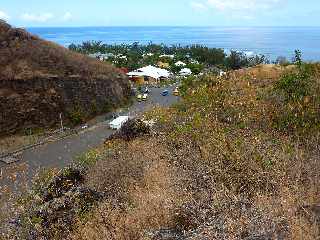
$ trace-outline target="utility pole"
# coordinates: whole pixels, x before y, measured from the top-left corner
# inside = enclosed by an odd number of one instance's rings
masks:
[[[59,114],[60,119],[61,131],[62,133],[64,130],[62,117],[62,113]]]

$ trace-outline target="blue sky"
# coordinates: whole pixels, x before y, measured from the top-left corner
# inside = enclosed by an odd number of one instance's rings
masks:
[[[25,27],[36,26],[267,26],[320,26],[320,0],[309,0],[305,1],[297,0],[152,0],[59,0],[50,1],[36,0],[1,0],[0,7],[0,18],[5,19],[13,25]]]

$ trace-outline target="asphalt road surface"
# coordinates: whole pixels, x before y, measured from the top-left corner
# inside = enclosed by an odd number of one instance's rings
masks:
[[[104,121],[105,116],[97,117],[98,122],[84,130],[77,135],[73,135],[64,139],[53,142],[22,152],[18,157],[20,160],[13,164],[6,164],[0,161],[0,194],[2,189],[7,188],[11,190],[19,192],[21,189],[28,188],[32,179],[39,169],[44,168],[62,168],[71,164],[76,157],[102,144],[114,131],[108,128],[108,122]],[[155,106],[169,106],[178,101],[178,97],[171,95],[174,88],[173,86],[170,87],[152,88],[147,101],[140,102],[136,102],[128,109],[120,113],[120,115],[129,115],[130,117],[134,117],[150,109]],[[164,89],[169,89],[169,95],[164,97],[161,94]]]

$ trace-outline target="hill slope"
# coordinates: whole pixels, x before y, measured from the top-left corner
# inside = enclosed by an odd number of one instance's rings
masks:
[[[138,125],[131,129],[127,126],[115,138],[107,140],[104,146],[90,152],[79,159],[82,166],[78,171],[67,169],[57,175],[53,170],[41,177],[24,203],[25,212],[22,216],[24,233],[36,239],[148,239],[152,240],[181,239],[195,240],[200,239],[313,239],[319,238],[320,214],[320,132],[319,65],[311,65],[312,71],[303,85],[304,69],[287,73],[288,69],[271,66],[264,66],[233,72],[222,78],[210,75],[199,78],[186,79],[181,88],[184,101],[169,109],[156,109],[146,114],[144,118],[157,121],[153,135]],[[72,182],[71,186],[63,184]],[[125,130],[130,134],[124,135]]]
[[[128,99],[130,92],[129,82],[126,77],[117,71],[114,67],[83,55],[75,53],[55,44],[41,39],[26,32],[25,30],[13,28],[4,22],[0,22],[0,109],[1,113],[0,120],[0,134],[6,134],[30,127],[47,127],[53,125],[58,121],[59,113],[63,113],[64,118],[74,121],[79,122],[83,119],[94,115],[100,112],[108,111],[111,106],[120,104],[124,102]]]

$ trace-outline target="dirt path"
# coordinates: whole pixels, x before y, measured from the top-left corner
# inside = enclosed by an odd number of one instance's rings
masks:
[[[0,161],[0,189],[5,187],[15,191],[19,191],[27,185],[29,185],[30,181],[32,178],[40,168],[62,168],[70,164],[78,156],[102,144],[107,137],[111,135],[114,131],[109,129],[107,122],[101,122],[90,127],[79,134],[70,136],[64,139],[57,141],[32,149],[24,151],[18,156],[20,161],[16,163],[8,165]],[[173,86],[166,88],[152,88],[147,102],[135,102],[129,109],[129,111],[125,111],[120,114],[132,116],[133,117],[138,115],[157,105],[162,106],[169,106],[178,101],[178,98],[172,95]],[[160,93],[165,89],[171,90],[169,96],[163,97]],[[103,116],[99,117],[102,121]]]

